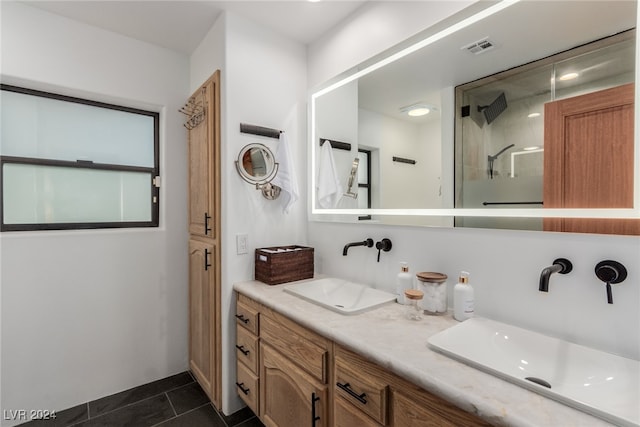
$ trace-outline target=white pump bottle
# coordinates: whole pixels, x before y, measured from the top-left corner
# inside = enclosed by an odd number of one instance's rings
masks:
[[[459,321],[464,321],[474,316],[474,290],[469,283],[469,273],[465,271],[460,272],[459,282],[454,287],[453,303],[454,309],[454,318]]]

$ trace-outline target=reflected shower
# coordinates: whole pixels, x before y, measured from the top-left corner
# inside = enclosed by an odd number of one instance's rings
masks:
[[[490,104],[486,106],[477,106],[478,112],[483,112],[484,116],[486,120],[487,124],[491,124],[502,112],[506,110],[507,106],[506,98],[504,92],[503,92]]]
[[[494,161],[503,153],[507,150],[515,146],[515,144],[510,144],[502,149],[494,155],[489,155],[488,158],[488,171],[490,179],[493,179],[494,175],[494,168],[493,170]]]

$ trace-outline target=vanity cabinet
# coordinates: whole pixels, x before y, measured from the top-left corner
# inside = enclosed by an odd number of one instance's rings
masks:
[[[335,347],[336,407],[343,406],[340,411],[336,409],[335,425],[347,427],[350,419],[357,417],[369,417],[368,424],[362,425],[400,427],[487,426],[491,425],[481,419],[432,394],[355,353],[336,345]],[[345,388],[345,382],[350,386]]]
[[[314,333],[266,307],[240,294],[237,294],[236,315],[237,393],[265,425],[272,427],[302,426],[329,427],[331,423],[330,411],[331,403],[329,381],[331,374],[329,366],[332,355],[332,342]]]
[[[187,115],[184,125],[188,128],[189,176],[189,355],[189,366],[199,384],[216,407],[221,408],[222,385],[221,380],[221,344],[220,291],[221,274],[220,269],[220,237],[218,231],[220,227],[220,181],[219,70],[199,88],[188,100],[184,110]]]
[[[237,371],[236,386],[240,397],[255,414],[259,414],[259,368],[260,364],[259,349],[259,332],[260,330],[259,305],[253,301],[238,295],[236,307],[236,346]]]
[[[319,427],[362,427],[489,426],[483,420],[434,395],[359,355],[305,328],[288,318],[237,292],[237,378],[238,394],[268,427],[312,426]]]

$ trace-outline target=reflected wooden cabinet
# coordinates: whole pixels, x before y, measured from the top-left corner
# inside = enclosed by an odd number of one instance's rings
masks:
[[[219,70],[197,90],[188,101],[184,111],[189,112],[184,123],[188,130],[189,214],[189,366],[195,378],[216,407],[221,408],[222,383],[221,379],[220,286],[221,274],[220,269],[219,230],[221,221],[220,212],[220,179]]]
[[[545,104],[544,208],[634,208],[634,121],[635,83],[620,86]],[[544,229],[548,231],[578,232],[608,234],[640,235],[640,219],[600,219],[544,218]]]

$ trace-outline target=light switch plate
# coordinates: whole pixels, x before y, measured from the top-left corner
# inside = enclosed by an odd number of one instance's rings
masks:
[[[236,245],[237,253],[238,255],[243,254],[247,254],[248,252],[248,235],[246,234],[237,234],[236,237]]]

